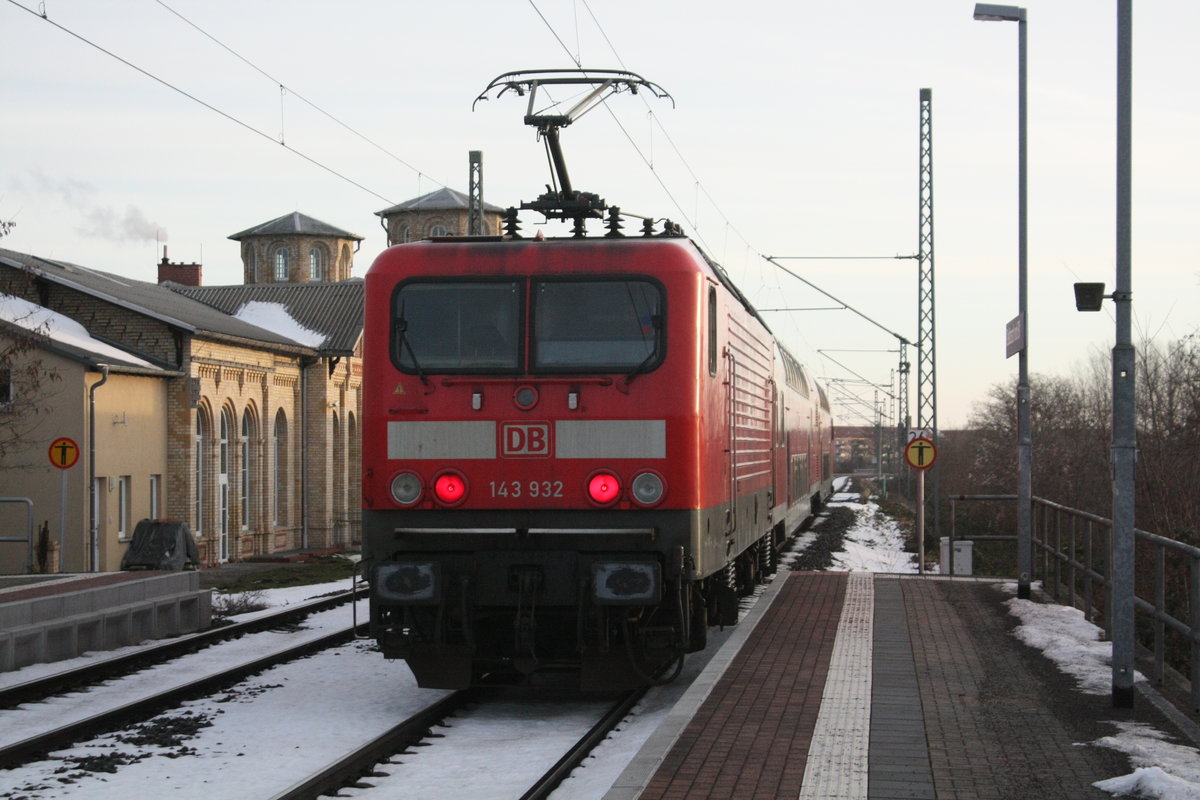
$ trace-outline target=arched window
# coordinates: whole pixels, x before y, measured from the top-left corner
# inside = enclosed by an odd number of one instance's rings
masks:
[[[205,483],[205,441],[207,434],[207,428],[203,411],[197,409],[194,440],[195,448],[194,480],[195,484],[195,527],[193,533],[197,538],[201,537],[205,527],[204,511],[205,499],[204,487]]]
[[[231,462],[231,453],[230,448],[234,422],[229,409],[223,409],[220,414],[219,427],[217,477],[218,518],[216,527],[219,535],[219,561],[224,562],[229,560],[229,539],[231,510],[230,506],[231,494],[230,480]]]
[[[397,243],[408,243],[411,239],[410,227],[404,226],[399,229],[396,239]]]
[[[251,511],[251,481],[253,452],[252,448],[253,436],[253,421],[248,408],[242,415],[240,442],[240,465],[239,484],[241,500],[241,528],[244,532],[250,529]]]
[[[274,277],[276,281],[287,281],[289,277],[288,250],[284,247],[278,247],[274,253]]]
[[[347,496],[347,507],[351,521],[349,530],[351,543],[357,543],[361,541],[361,533],[357,509],[361,508],[361,445],[356,416],[350,411],[347,415],[347,445],[349,462]]]
[[[332,412],[330,421],[332,446],[332,479],[331,483],[332,495],[331,509],[334,520],[334,527],[335,533],[338,537],[337,544],[345,544],[346,479],[348,472],[345,456],[343,441],[343,433],[339,415],[336,410]]]
[[[439,237],[451,235],[450,230],[445,226],[441,224],[435,224],[430,228],[429,235],[431,237]]]
[[[277,526],[285,524],[286,518],[288,434],[287,420],[284,412],[281,408],[277,413],[275,418],[272,454],[274,480],[273,493],[273,524]]]
[[[319,281],[323,279],[324,271],[324,257],[323,250],[318,246],[314,246],[310,249],[309,256],[309,277],[310,281]]]

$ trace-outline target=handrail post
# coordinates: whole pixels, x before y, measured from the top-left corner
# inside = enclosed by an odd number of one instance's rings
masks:
[[[1190,690],[1191,707],[1193,712],[1200,712],[1200,556],[1195,555],[1191,558],[1190,569],[1190,583],[1189,598],[1191,635],[1190,646],[1191,653],[1190,670]]]
[[[1161,686],[1164,680],[1165,650],[1165,625],[1163,616],[1166,612],[1165,571],[1165,548],[1160,544],[1155,544],[1155,605],[1154,628],[1154,672],[1153,677],[1156,684]]]
[[[1086,568],[1084,572],[1084,587],[1085,597],[1084,608],[1085,620],[1094,623],[1095,616],[1094,589],[1092,575],[1094,571],[1094,561],[1093,524],[1091,520],[1085,520],[1086,543],[1085,548]]]
[[[1078,552],[1077,533],[1077,528],[1078,518],[1073,515],[1070,519],[1070,529],[1069,533],[1070,549],[1070,556],[1068,562],[1068,571],[1070,587],[1070,602],[1072,608],[1078,608],[1077,575]]]

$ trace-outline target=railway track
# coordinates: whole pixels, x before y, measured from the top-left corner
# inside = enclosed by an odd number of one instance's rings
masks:
[[[352,624],[313,638],[161,690],[148,692],[134,700],[117,704],[48,729],[33,731],[19,740],[0,745],[0,769],[13,768],[77,741],[142,720],[194,698],[212,694],[262,671],[351,641],[357,630]],[[146,668],[231,639],[296,623],[309,615],[333,608],[351,599],[353,593],[348,592],[300,605],[244,623],[211,630],[160,645],[155,645],[124,656],[9,687],[0,693],[0,706],[11,708],[19,703],[46,701],[50,697],[80,691],[108,680]]]
[[[287,607],[251,620],[217,627],[144,646],[123,655],[108,658],[20,683],[0,688],[0,709],[12,708],[24,703],[37,702],[48,697],[82,689],[88,686],[141,670],[220,643],[246,635],[293,625],[313,614],[335,608],[352,600],[356,594],[349,590]]]
[[[319,771],[286,790],[273,796],[270,800],[312,800],[347,787],[367,790],[374,788],[370,780],[385,776],[390,759],[428,737],[434,727],[473,705],[485,703],[493,690],[472,689],[456,692],[349,753],[331,762]],[[591,752],[628,715],[647,690],[640,689],[624,694],[611,704],[603,715],[551,766],[519,796],[519,800],[545,800]]]
[[[0,768],[25,765],[7,775],[23,791],[50,785],[65,769],[79,785],[66,794],[28,792],[29,797],[87,796],[89,780],[120,785],[111,771],[93,771],[87,762],[97,753],[174,763],[180,755],[198,759],[194,770],[225,775],[225,788],[255,784],[256,797],[313,797],[340,787],[343,795],[366,798],[394,796],[396,787],[417,786],[436,774],[436,787],[467,758],[475,765],[505,739],[523,743],[486,767],[489,797],[546,798],[628,712],[638,698],[627,696],[603,709],[603,700],[528,690],[495,701],[497,689],[447,696],[415,688],[402,664],[382,661],[363,646],[335,646],[353,636],[349,628],[331,630],[342,612],[313,619],[305,633],[312,641],[267,658],[249,659],[237,669],[145,697],[95,719],[80,720],[44,733],[32,731],[19,742],[0,742]],[[185,745],[125,744],[141,730],[192,715],[213,722],[208,733],[195,732]],[[164,674],[197,671],[203,662],[227,661],[230,649],[261,652],[264,646],[251,636],[145,672],[147,684],[161,680]],[[98,706],[112,686],[48,699],[46,706],[0,713],[0,729],[22,730],[6,723],[33,709],[43,718],[56,717],[60,709]],[[572,781],[590,781],[612,769],[614,748],[607,746]],[[334,649],[235,686],[230,685],[277,663],[328,647]],[[296,623],[295,616],[273,616],[252,623],[262,629],[276,629]],[[634,719],[663,706],[657,690]],[[313,613],[312,604],[288,609],[291,615]],[[140,674],[116,683],[137,690]],[[227,637],[247,634],[231,626],[220,632]],[[548,720],[558,728],[547,736],[540,730]],[[181,701],[185,708],[147,719],[161,710],[178,708]],[[345,599],[331,596],[321,602],[334,605]],[[145,764],[129,767],[131,780]],[[271,758],[238,758],[261,753]],[[38,756],[56,750],[46,762]],[[492,778],[504,772],[498,786]]]

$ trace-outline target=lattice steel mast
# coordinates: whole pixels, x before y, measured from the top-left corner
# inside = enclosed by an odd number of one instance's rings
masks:
[[[920,141],[918,281],[918,335],[917,428],[938,444],[936,389],[934,270],[933,148],[932,143],[932,90],[923,87],[920,91]],[[940,516],[937,503],[940,471],[936,463],[930,471],[934,504],[934,536],[940,536]]]
[[[473,150],[469,154],[469,187],[468,210],[468,227],[467,234],[471,236],[478,236],[483,234],[483,192],[482,155],[481,151]]]

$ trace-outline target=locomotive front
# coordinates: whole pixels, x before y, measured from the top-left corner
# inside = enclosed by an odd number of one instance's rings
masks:
[[[371,630],[387,657],[406,659],[421,686],[451,688],[570,669],[584,687],[632,686],[652,680],[699,643],[705,616],[692,595],[700,459],[694,439],[701,415],[699,321],[704,265],[687,240],[436,241],[396,246],[381,254],[367,275],[364,351],[363,488],[364,570],[371,583]]]

